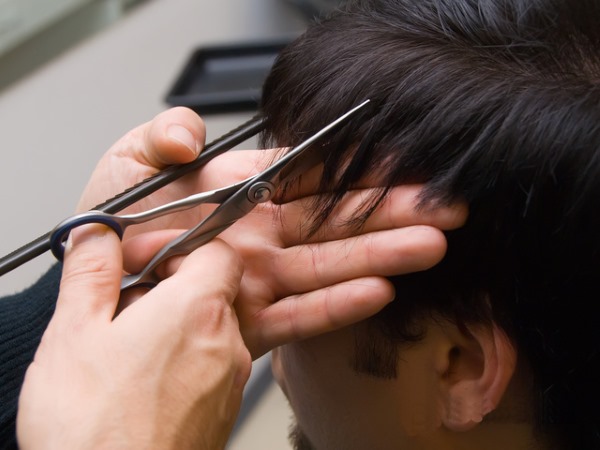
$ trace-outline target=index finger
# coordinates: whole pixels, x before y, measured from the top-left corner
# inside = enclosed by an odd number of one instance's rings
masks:
[[[302,244],[328,241],[348,238],[356,235],[392,229],[418,225],[425,225],[444,230],[456,229],[464,224],[468,215],[468,209],[466,203],[457,203],[447,206],[438,206],[430,208],[418,208],[422,185],[403,185],[392,188],[389,193],[372,213],[362,222],[353,221],[361,207],[373,197],[377,195],[376,189],[362,189],[350,191],[331,213],[326,222],[321,225],[314,234],[307,236],[305,223],[307,219],[311,220],[317,197],[304,198],[282,205],[278,223],[280,238],[286,247]]]

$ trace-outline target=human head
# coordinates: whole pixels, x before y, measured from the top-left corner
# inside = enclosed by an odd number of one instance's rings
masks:
[[[412,438],[438,424],[448,442],[462,433],[472,433],[490,423],[532,423],[537,438],[547,434],[563,448],[587,449],[600,447],[600,338],[599,315],[600,246],[598,202],[600,186],[600,1],[586,0],[356,0],[312,26],[280,55],[264,87],[262,110],[267,118],[266,144],[292,145],[367,98],[375,105],[327,143],[322,191],[334,193],[316,205],[315,223],[320,224],[343,195],[359,178],[375,174],[383,187],[415,182],[426,185],[419,206],[425,208],[460,200],[469,203],[469,218],[463,229],[447,232],[448,250],[445,260],[429,271],[392,278],[398,298],[373,319],[336,333],[282,348],[276,361],[286,374],[283,385],[306,436],[319,448],[401,448],[421,441]],[[446,368],[457,366],[465,412],[458,411],[462,396],[449,390]],[[439,392],[420,386],[425,374],[411,370],[430,364],[432,383],[440,382]],[[454,421],[427,405],[456,405]],[[402,394],[415,414],[403,418]],[[426,352],[444,347],[442,363]],[[368,213],[381,197],[376,197],[360,211]],[[481,379],[492,370],[492,379],[487,385]],[[518,408],[513,405],[518,395],[524,400]],[[361,439],[373,439],[368,447]],[[399,436],[412,435],[400,443]]]

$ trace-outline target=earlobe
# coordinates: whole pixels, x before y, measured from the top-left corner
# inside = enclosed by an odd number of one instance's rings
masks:
[[[446,373],[442,374],[442,405],[442,423],[449,429],[455,431],[466,431],[472,428],[482,421],[485,416],[496,408],[500,402],[514,373],[516,365],[517,353],[506,334],[495,325],[468,327],[458,345],[450,350],[447,355],[447,368]]]

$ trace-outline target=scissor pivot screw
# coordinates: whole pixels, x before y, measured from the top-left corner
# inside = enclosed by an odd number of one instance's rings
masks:
[[[255,203],[262,203],[270,200],[272,196],[273,191],[273,187],[271,183],[267,182],[258,182],[250,187],[248,194],[249,200]]]

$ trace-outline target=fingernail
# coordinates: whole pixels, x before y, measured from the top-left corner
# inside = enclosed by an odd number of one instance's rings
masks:
[[[186,146],[194,155],[198,155],[197,141],[193,134],[189,130],[182,126],[178,125],[171,125],[167,130],[167,137],[172,140],[176,141]]]

